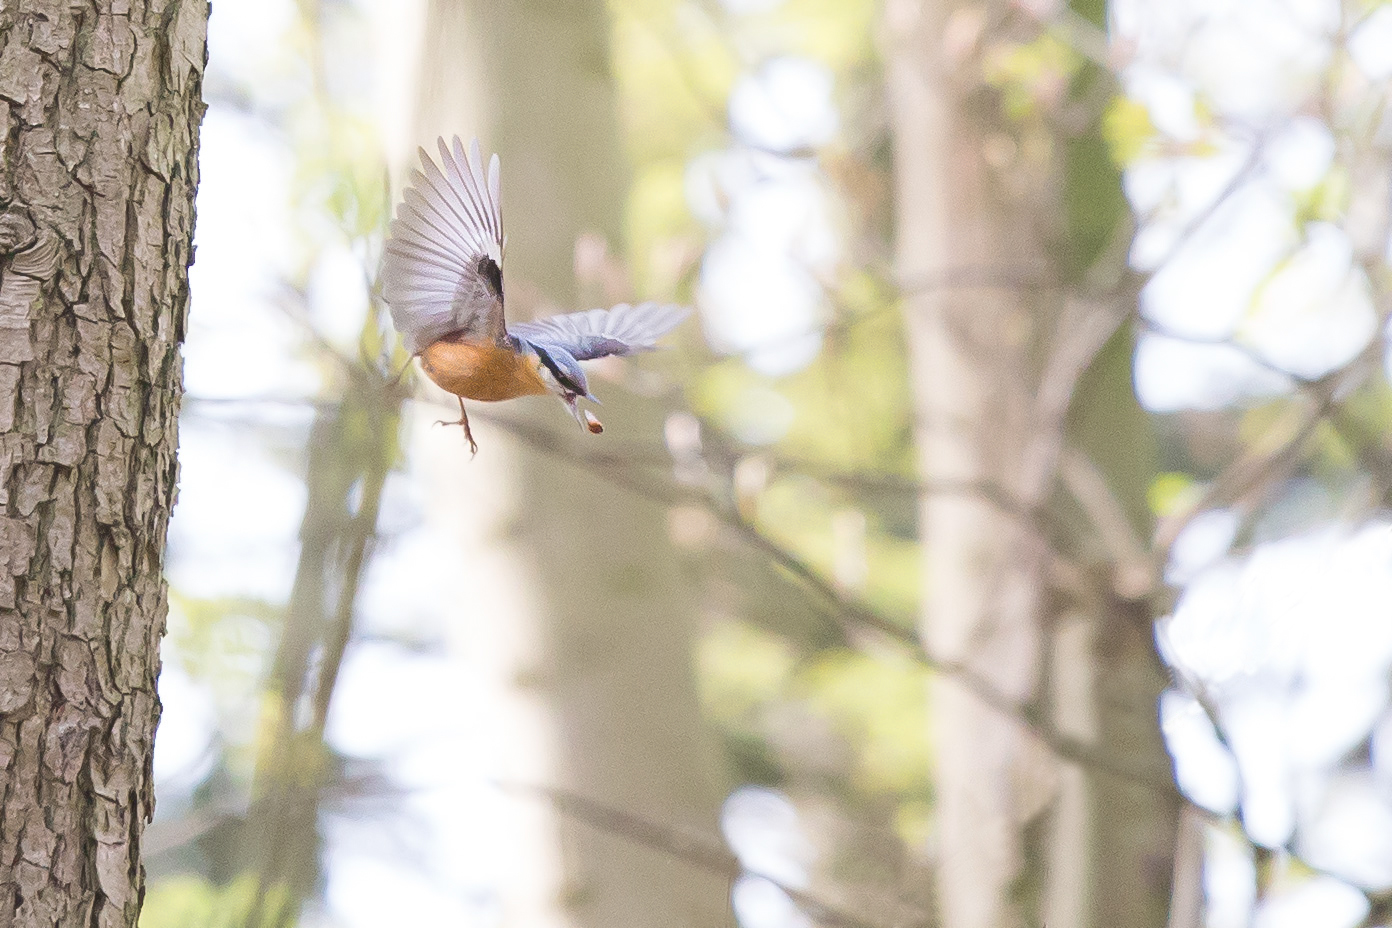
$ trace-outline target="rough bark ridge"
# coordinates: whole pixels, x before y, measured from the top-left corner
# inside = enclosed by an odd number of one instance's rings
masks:
[[[139,840],[153,809],[151,773],[159,644],[167,609],[162,557],[176,480],[176,427],[181,381],[179,346],[185,331],[207,13],[207,0],[23,0],[0,5],[0,111],[7,117],[0,152],[0,631],[0,926],[134,926],[143,890]]]

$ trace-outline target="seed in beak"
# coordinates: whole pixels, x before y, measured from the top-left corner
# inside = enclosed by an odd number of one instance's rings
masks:
[[[603,432],[603,424],[588,410],[583,411],[584,423],[591,434],[599,434]]]

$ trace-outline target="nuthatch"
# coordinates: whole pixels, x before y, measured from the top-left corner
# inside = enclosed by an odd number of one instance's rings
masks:
[[[461,424],[473,452],[477,452],[463,400],[494,401],[550,393],[559,397],[582,427],[595,434],[604,430],[598,419],[576,405],[579,397],[595,401],[579,362],[611,355],[626,355],[655,348],[657,339],[680,323],[689,314],[685,308],[653,303],[627,304],[540,319],[534,322],[505,324],[503,270],[505,239],[502,220],[498,156],[491,157],[486,184],[477,139],[472,141],[467,157],[460,139],[455,136],[452,149],[439,138],[440,166],[421,148],[423,172],[415,171],[391,226],[382,269],[382,292],[406,347],[432,381],[459,399]]]

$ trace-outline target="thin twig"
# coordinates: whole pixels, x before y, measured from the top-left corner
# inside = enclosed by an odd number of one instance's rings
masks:
[[[547,800],[562,814],[647,848],[665,853],[688,864],[732,882],[746,873],[763,878],[778,887],[808,916],[828,928],[886,928],[826,902],[769,874],[749,869],[716,838],[695,831],[657,822],[628,810],[618,808],[561,788],[513,783],[500,783],[501,788],[514,792],[538,796]],[[928,915],[897,899],[896,906],[913,911],[918,924],[927,924]]]
[[[1114,591],[1124,599],[1134,600],[1158,586],[1160,581],[1150,554],[1148,541],[1138,533],[1132,521],[1097,466],[1085,452],[1071,446],[1063,449],[1060,470],[1063,483],[1091,522],[1103,547],[1111,556]]]
[[[1241,341],[1234,335],[1208,337],[1178,332],[1152,319],[1142,318],[1141,323],[1146,333],[1160,337],[1189,344],[1231,348],[1261,368],[1279,376],[1285,380],[1297,384],[1312,384],[1313,380],[1306,378],[1280,366],[1253,347]]]
[[[1065,734],[1035,710],[1022,705],[968,665],[940,660],[927,653],[915,631],[844,595],[802,559],[768,537],[737,513],[714,504],[708,497],[683,488],[639,479],[625,469],[598,465],[547,430],[517,422],[498,419],[498,423],[511,434],[536,449],[568,461],[599,478],[656,502],[670,505],[682,503],[700,505],[747,544],[768,556],[774,563],[800,581],[814,595],[831,607],[832,617],[851,641],[867,631],[903,648],[926,669],[954,677],[987,706],[1020,724],[1061,758],[1125,779],[1177,799],[1183,799],[1171,777],[1158,771],[1140,768],[1101,750],[1095,745]]]

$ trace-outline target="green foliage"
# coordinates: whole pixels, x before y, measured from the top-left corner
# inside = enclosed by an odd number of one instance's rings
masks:
[[[701,371],[690,386],[692,406],[702,416],[750,444],[765,445],[782,439],[798,414],[798,408],[788,390],[740,364],[718,364]]]
[[[1346,214],[1353,196],[1353,190],[1348,168],[1341,164],[1335,164],[1319,182],[1307,189],[1293,193],[1294,221],[1299,229],[1313,222],[1338,222]]]
[[[795,473],[772,482],[759,501],[758,513],[761,526],[777,541],[796,552],[826,576],[832,575],[834,554],[831,522],[836,499],[833,492],[811,477]]]
[[[1373,382],[1346,399],[1340,421],[1341,427],[1354,433],[1365,443],[1375,444],[1385,440],[1385,436],[1392,435],[1392,389],[1385,380]]]
[[[1098,28],[1105,28],[1107,24],[1106,10],[1107,6],[1107,0],[1071,0],[1068,7],[1085,21]]]
[[[922,798],[928,794],[928,773],[932,764],[928,734],[927,672],[921,664],[901,654],[838,650],[820,654],[798,672],[795,691],[803,696],[813,711],[831,722],[835,730],[853,745],[856,757],[852,783],[863,793]]]
[[[254,743],[259,711],[261,687],[281,629],[283,607],[260,599],[237,597],[192,598],[176,588],[170,588],[171,613],[164,652],[165,658],[177,661],[191,678],[210,695],[216,712],[220,755],[227,773],[240,782],[249,784],[255,759]]]
[[[921,802],[928,794],[929,749],[926,694],[927,670],[905,654],[833,649],[799,657],[785,639],[743,623],[728,621],[716,624],[702,638],[698,661],[703,703],[712,720],[736,734],[733,740],[771,776],[767,752],[749,749],[752,741],[787,742],[788,718],[805,715],[810,731],[824,730],[840,740],[848,754],[845,769],[832,765],[846,777],[846,786],[864,796],[888,796],[907,802]]]
[[[796,655],[784,639],[743,623],[725,621],[716,624],[707,631],[699,644],[698,659],[703,705],[714,718],[728,722],[747,718],[760,707],[778,698],[786,689],[796,663]]]
[[[1179,472],[1165,472],[1159,474],[1153,479],[1147,492],[1147,502],[1152,513],[1157,517],[1165,517],[1191,510],[1202,498],[1203,488],[1190,474]]]
[[[685,186],[685,163],[681,158],[658,158],[638,164],[635,168],[626,209],[626,229],[633,253],[631,264],[632,274],[638,292],[662,297],[687,295],[679,292],[694,256],[699,250],[700,230],[687,205]]]
[[[1068,434],[1104,475],[1110,488],[1141,537],[1149,534],[1151,514],[1147,506],[1148,488],[1159,465],[1159,448],[1152,422],[1138,403],[1132,380],[1134,334],[1132,325],[1124,325],[1104,346],[1080,379],[1069,414]]]
[[[1154,148],[1158,133],[1146,106],[1138,101],[1119,95],[1111,101],[1104,114],[1102,130],[1113,160],[1118,166],[1126,167]]]
[[[219,886],[200,877],[186,874],[153,880],[147,888],[138,928],[238,928],[250,924],[285,924],[285,919],[293,914],[296,907],[291,894],[285,886],[261,887],[253,874],[244,875],[225,885]],[[253,913],[260,913],[260,920],[253,921]]]
[[[744,31],[754,33],[749,44],[765,44],[777,48],[780,53],[801,55],[819,61],[838,72],[850,71],[873,59],[876,53],[874,38],[882,5],[864,0],[788,0],[756,20]]]
[[[1103,139],[1097,134],[1087,133],[1068,140],[1065,147],[1064,203],[1069,234],[1063,261],[1065,273],[1070,280],[1081,280],[1088,270],[1106,252],[1129,213],[1121,191],[1120,176]]]
[[[311,233],[320,232],[320,224],[326,216],[347,239],[368,237],[380,232],[385,225],[390,209],[385,182],[386,170],[380,156],[380,142],[375,124],[363,114],[326,108],[301,121],[295,138],[297,153],[295,184],[302,219]]]
[[[910,401],[906,387],[909,373],[896,297],[868,273],[848,271],[829,295],[837,311],[828,328],[819,362],[783,380],[789,395],[800,398],[799,413],[789,429],[786,446],[791,454],[823,460],[828,465],[847,470],[866,469],[912,471],[908,429]]]
[[[1083,64],[1083,59],[1070,45],[1051,33],[1044,33],[1029,42],[1000,42],[990,49],[983,60],[983,75],[987,82],[1001,91],[1003,110],[1011,119],[1022,120],[1040,115],[1042,109],[1051,108],[1064,93]]]
[[[739,73],[739,60],[720,33],[701,17],[683,14],[683,4],[617,0],[612,5],[614,12],[612,64],[630,155],[639,166],[653,159],[686,156],[694,139],[715,139],[723,127],[724,101]]]
[[[922,551],[916,537],[897,534],[884,530],[882,526],[876,526],[871,530],[867,543],[867,573],[863,597],[866,603],[883,615],[908,617],[916,614],[923,593]]]

